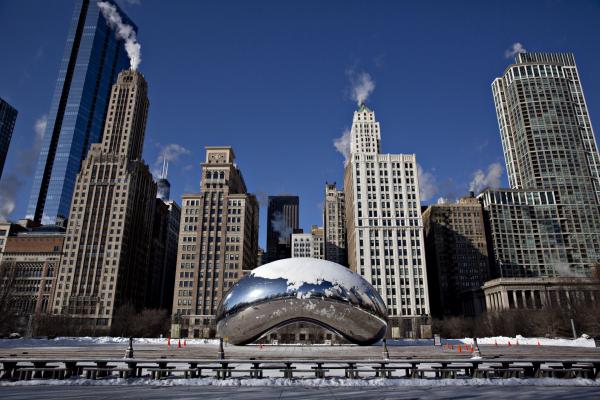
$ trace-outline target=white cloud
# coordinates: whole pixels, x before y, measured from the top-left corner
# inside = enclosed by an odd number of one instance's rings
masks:
[[[38,118],[35,122],[34,126],[34,130],[36,134],[36,139],[39,140],[43,139],[47,125],[48,120],[47,119],[47,115],[42,115],[42,116]]]
[[[344,159],[344,165],[348,162],[350,155],[350,151],[351,133],[350,129],[346,128],[341,136],[337,138],[335,138],[333,142],[334,146],[339,153],[343,155]]]
[[[503,172],[503,166],[499,163],[494,163],[489,165],[486,172],[480,169],[474,172],[472,180],[468,189],[476,194],[476,195],[486,188],[498,188],[500,185]]]
[[[418,178],[420,197],[420,201],[426,201],[434,197],[438,190],[437,183],[435,178],[433,174],[424,170],[418,163],[417,165]]]
[[[356,72],[353,70],[348,70],[347,74],[350,80],[351,86],[351,95],[352,99],[356,101],[358,105],[365,103],[368,98],[375,88],[375,83],[369,73],[365,72]]]
[[[520,42],[514,42],[511,47],[505,51],[505,57],[507,58],[511,58],[520,53],[526,53],[527,51]]]
[[[153,165],[152,171],[153,175],[158,176],[160,175],[163,163],[163,161],[170,163],[175,163],[183,156],[191,154],[191,151],[184,147],[180,145],[175,143],[171,143],[166,145],[161,148],[157,157]]]

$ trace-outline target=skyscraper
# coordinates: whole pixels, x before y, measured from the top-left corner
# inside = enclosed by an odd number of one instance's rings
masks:
[[[120,73],[112,89],[108,114],[101,143],[93,144],[77,177],[68,224],[63,257],[58,277],[53,306],[54,313],[65,314],[79,319],[101,330],[110,328],[115,312],[119,306],[130,304],[139,309],[145,306],[148,276],[152,273],[150,259],[156,196],[156,187],[148,166],[141,160],[148,109],[147,84],[141,73],[131,70],[125,70]]]
[[[109,27],[95,0],[77,0],[51,106],[48,115],[48,120],[35,173],[27,211],[27,218],[46,224],[62,223],[68,216],[77,175],[91,145],[100,142],[111,88],[121,70],[128,68],[129,64],[123,41],[116,38],[114,30]],[[135,26],[121,10],[119,11],[124,22],[137,30]],[[114,0],[107,0],[110,4],[114,4]]]
[[[9,147],[17,115],[17,110],[14,108],[4,100],[0,98],[0,178],[1,178]]]
[[[215,319],[217,305],[227,290],[243,276],[256,267],[258,247],[258,203],[255,196],[248,192],[242,175],[235,163],[235,156],[232,147],[207,147],[205,161],[202,165],[201,193],[195,194],[185,194],[182,198],[180,241],[177,259],[177,269],[174,289],[172,337],[212,337],[215,333]]]
[[[380,154],[380,126],[373,111],[362,104],[354,113],[351,132],[351,155],[345,168],[344,183],[349,264],[351,269],[361,275],[377,289],[386,303],[390,319],[392,337],[419,335],[418,326],[430,313],[423,230],[420,208],[419,185],[415,155],[393,154]]]
[[[335,183],[332,184],[326,183],[325,188],[325,199],[323,211],[324,213],[323,218],[325,241],[325,259],[343,265],[347,265],[346,231],[345,222],[345,199],[343,190],[337,189]]]
[[[267,221],[267,258],[269,262],[291,257],[291,234],[299,229],[299,200],[298,196],[289,196],[282,195],[278,196],[268,196]]]
[[[472,196],[462,198],[456,203],[430,205],[422,214],[425,232],[427,269],[429,281],[429,290],[432,315],[439,317],[446,315],[476,315],[485,310],[485,303],[481,287],[490,277],[489,255],[485,229],[483,208],[478,199]]]
[[[161,174],[157,182],[157,197],[164,201],[168,201],[170,198],[170,183],[167,178],[168,170],[168,164],[165,159],[163,163]]]
[[[552,198],[556,203],[558,228],[562,233],[563,241],[567,249],[566,258],[570,274],[590,274],[589,267],[600,259],[600,159],[573,54],[524,53],[517,55],[515,62],[506,69],[503,76],[495,79],[492,86],[510,186],[516,190],[554,191]],[[557,265],[545,265],[545,274],[551,276],[557,275]]]
[[[551,191],[538,190],[498,189],[494,190],[488,189],[481,193],[479,197],[484,208],[486,228],[493,261],[492,270],[494,277],[505,278],[525,278],[554,276],[566,273],[569,274],[568,252],[559,217],[559,209],[555,192]]]

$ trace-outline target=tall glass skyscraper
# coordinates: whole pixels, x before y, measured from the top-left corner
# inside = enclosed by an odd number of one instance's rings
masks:
[[[520,243],[511,253],[518,257],[541,259],[548,258],[557,246],[551,245],[556,230],[562,232],[566,249],[566,264],[545,265],[543,275],[590,275],[590,267],[600,259],[600,158],[573,54],[537,53],[518,54],[515,63],[507,68],[503,76],[494,80],[492,87],[511,189],[550,191],[554,193],[558,222],[552,232],[544,232],[538,243]],[[525,252],[524,247],[537,247],[535,251]]]
[[[3,169],[7,155],[18,111],[0,97],[0,178],[2,175]]]
[[[92,143],[100,142],[111,87],[120,71],[129,67],[129,61],[125,50],[123,41],[116,38],[114,30],[109,27],[95,0],[77,0],[49,114],[48,121],[36,170],[27,211],[27,217],[43,224],[61,224],[67,218],[77,175]],[[123,12],[119,9],[123,22],[130,25],[137,31],[136,27]],[[105,0],[118,7],[113,0]]]

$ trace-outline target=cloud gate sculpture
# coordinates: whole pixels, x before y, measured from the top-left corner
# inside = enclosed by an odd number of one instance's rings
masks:
[[[337,333],[352,343],[363,345],[373,344],[384,337],[387,329],[387,312],[384,302],[376,290],[364,279],[347,268],[332,262],[310,258],[290,258],[269,263],[255,269],[235,284],[228,292],[219,305],[217,312],[217,334],[233,344],[240,345],[251,343],[270,331],[293,322],[301,321],[314,323]]]

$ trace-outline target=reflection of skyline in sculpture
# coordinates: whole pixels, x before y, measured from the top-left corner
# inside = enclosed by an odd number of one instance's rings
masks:
[[[333,331],[351,342],[362,345],[372,344],[383,338],[387,329],[387,311],[384,303],[377,291],[365,280],[345,267],[328,261],[309,258],[294,258],[280,260],[261,266],[239,281],[225,296],[217,311],[217,331],[219,336],[234,344],[248,344],[275,329],[297,321],[311,322]]]
[[[295,232],[299,229],[299,197],[291,195],[268,196],[267,219],[267,260],[274,261],[291,257],[291,234]]]

